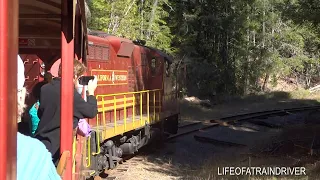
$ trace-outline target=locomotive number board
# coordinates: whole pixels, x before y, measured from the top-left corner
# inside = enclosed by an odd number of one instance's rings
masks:
[[[128,84],[128,71],[122,70],[106,70],[96,69],[92,69],[91,72],[91,76],[96,76],[98,81],[98,86],[117,85],[124,85]]]

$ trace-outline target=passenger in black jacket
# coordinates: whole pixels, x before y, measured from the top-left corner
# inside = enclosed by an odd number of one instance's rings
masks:
[[[60,156],[60,120],[61,108],[60,104],[61,72],[61,64],[59,70],[59,77],[54,79],[49,83],[45,85],[41,88],[40,99],[40,105],[38,111],[38,116],[40,120],[35,136],[39,140],[44,143],[47,148],[51,153],[55,164],[57,166]],[[77,92],[79,85],[78,79],[83,75],[86,70],[85,66],[77,60],[74,60],[74,102],[73,125],[73,129],[75,129],[79,120],[83,118],[93,118],[97,115],[98,111],[97,106],[97,101],[94,95],[94,92],[97,86],[97,79],[89,81],[88,86],[88,91],[87,102],[83,99],[81,95]]]

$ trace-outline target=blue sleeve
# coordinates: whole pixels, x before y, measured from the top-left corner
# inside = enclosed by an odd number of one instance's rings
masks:
[[[40,120],[37,113],[38,111],[38,109],[34,106],[38,105],[39,108],[40,105],[38,100],[32,107],[31,109],[30,107],[29,114],[31,121],[31,131],[32,135],[34,135],[36,130],[37,130],[38,126]]]
[[[56,167],[54,165],[51,158],[51,154],[49,152],[50,156],[47,156],[46,162],[47,164],[48,170],[46,174],[44,174],[43,179],[54,180],[61,180],[61,178],[57,173]],[[42,179],[41,177],[40,179]]]
[[[18,140],[17,145],[17,179],[20,180],[61,180],[61,178],[58,174],[54,165],[52,161],[51,153],[47,150],[43,143],[36,139],[18,133],[17,136]]]

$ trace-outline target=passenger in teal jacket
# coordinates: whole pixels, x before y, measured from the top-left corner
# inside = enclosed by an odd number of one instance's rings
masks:
[[[46,148],[43,143],[36,139],[22,134],[18,132],[17,135],[17,180],[61,180],[61,178],[58,174],[54,165],[52,159],[50,152]],[[25,107],[25,103],[26,89],[24,86],[25,77],[24,74],[24,65],[20,57],[18,55],[18,75],[17,73],[18,79],[17,89],[18,109],[18,123],[20,120]]]
[[[33,105],[29,111],[29,115],[31,120],[31,135],[34,136],[35,132],[37,129],[40,119],[38,117],[37,113],[39,105],[40,105],[39,100],[37,100],[37,102]]]

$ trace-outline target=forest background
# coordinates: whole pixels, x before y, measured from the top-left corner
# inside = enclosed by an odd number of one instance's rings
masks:
[[[320,83],[320,3],[316,0],[87,0],[87,15],[90,29],[104,31],[110,34],[131,39],[146,39],[147,45],[160,49],[175,57],[174,72],[178,72],[182,67],[187,66],[187,73],[183,91],[189,95],[194,95],[200,97],[207,97],[219,95],[244,95],[269,91],[280,83],[292,84],[297,88],[307,89]]]

